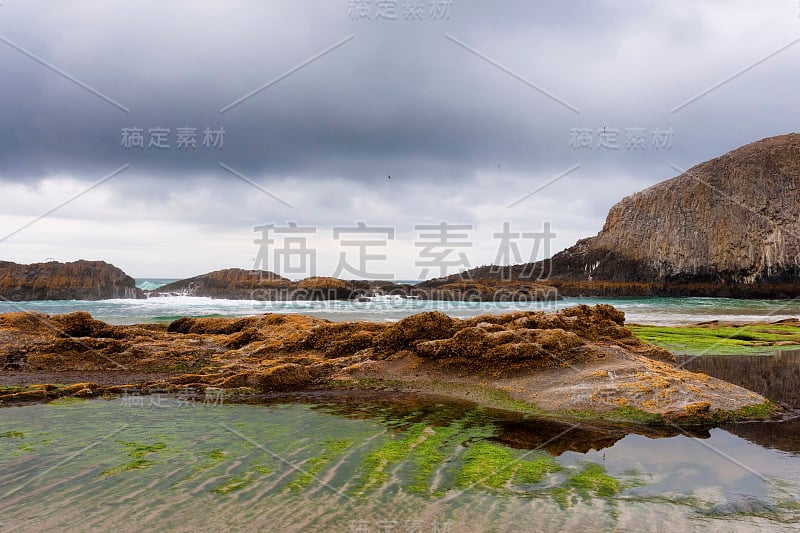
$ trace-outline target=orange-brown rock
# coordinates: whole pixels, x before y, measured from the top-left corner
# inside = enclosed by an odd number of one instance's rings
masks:
[[[485,301],[508,302],[558,300],[560,296],[554,287],[534,282],[506,282],[490,280],[479,283],[458,281],[452,282],[431,281],[415,285],[397,284],[387,281],[344,280],[328,277],[311,277],[298,281],[291,281],[270,272],[228,269],[209,273],[169,284],[147,293],[151,296],[174,295],[199,296],[232,299],[249,299],[265,301],[354,300],[378,296],[388,296],[429,300],[462,301]]]
[[[232,268],[212,272],[167,284],[154,291],[149,292],[154,295],[171,294],[217,298],[238,299],[259,299],[260,291],[278,290],[287,287],[291,281],[269,271],[249,270]]]
[[[454,319],[438,311],[421,313],[403,319],[393,324],[368,322],[334,322],[302,315],[268,314],[243,318],[181,318],[165,326],[112,326],[96,320],[84,312],[53,316],[29,313],[0,314],[0,335],[7,340],[0,344],[0,362],[31,370],[151,370],[191,368],[201,370],[189,381],[215,383],[208,375],[218,375],[220,383],[233,384],[232,376],[281,364],[319,365],[325,360],[334,360],[334,365],[324,365],[331,371],[369,359],[380,360],[398,353],[407,353],[430,359],[449,359],[448,366],[461,365],[466,368],[501,367],[511,360],[535,367],[545,367],[565,358],[580,357],[579,349],[592,342],[625,342],[628,349],[658,350],[639,343],[624,326],[624,315],[609,305],[587,306],[583,305],[556,313],[520,312],[498,315],[485,315],[465,320]],[[174,383],[185,383],[187,379],[181,378]]]
[[[417,314],[403,319],[386,329],[377,341],[377,348],[384,352],[394,352],[414,347],[418,343],[426,341],[446,338],[452,336],[455,330],[455,320],[439,311],[434,311]]]
[[[29,372],[100,371],[123,376],[168,372],[173,375],[158,382],[145,382],[147,389],[181,390],[186,387],[256,390],[264,393],[329,386],[331,380],[352,380],[359,377],[420,383],[423,391],[434,382],[456,388],[481,384],[502,391],[524,391],[523,397],[555,408],[615,408],[623,404],[655,412],[699,414],[764,402],[764,398],[733,385],[674,367],[671,353],[639,341],[624,325],[624,314],[609,305],[579,306],[552,313],[529,311],[456,319],[438,312],[419,313],[392,324],[371,322],[334,322],[303,315],[268,314],[242,318],[183,318],[166,325],[110,326],[82,312],[58,316],[17,313],[0,315],[0,365]],[[0,401],[42,400],[67,394],[93,398],[107,390],[95,376],[95,383],[77,383],[65,388],[36,387],[3,395]],[[109,390],[118,391],[123,380],[114,379]]]
[[[500,303],[511,302],[554,301],[562,298],[555,287],[542,282],[519,280],[503,280],[487,278],[478,280],[461,280],[459,274],[448,278],[431,280],[419,283],[412,288],[411,294],[424,300],[460,301],[475,302],[490,301]]]
[[[100,261],[79,261],[67,263],[51,262],[25,265],[3,261],[0,265],[0,298],[13,301],[46,300],[94,300],[124,298],[144,298],[144,293],[135,287],[135,280],[113,265]]]
[[[261,372],[255,372],[249,375],[248,380],[248,385],[265,392],[276,390],[296,389],[311,384],[313,378],[305,367],[294,363],[285,363],[276,365]]]

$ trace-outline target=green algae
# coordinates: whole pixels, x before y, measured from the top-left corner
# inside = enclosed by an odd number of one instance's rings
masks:
[[[0,433],[0,438],[24,438],[25,436],[24,432],[18,431],[6,431],[8,432]]]
[[[57,398],[46,403],[45,405],[54,406],[66,406],[84,403],[89,400],[81,398],[74,397],[70,396],[65,396],[63,397]]]
[[[309,459],[303,466],[298,477],[289,484],[289,488],[294,491],[299,491],[308,486],[317,477],[324,467],[328,465],[338,456],[351,446],[352,441],[348,440],[337,441],[329,440],[323,441],[324,452],[316,456]]]
[[[149,445],[133,442],[129,442],[119,441],[129,450],[128,455],[132,457],[142,457],[147,454],[159,452],[167,447],[165,443],[159,442]]]
[[[455,477],[455,485],[464,488],[479,486],[491,488],[500,488],[510,480],[513,473],[512,467],[517,459],[505,448],[483,441],[471,444],[464,452],[461,457],[462,465]]]
[[[153,460],[147,458],[148,455],[158,453],[167,448],[166,444],[162,442],[158,442],[149,445],[135,442],[117,441],[127,449],[127,455],[131,460],[111,468],[104,470],[100,475],[104,477],[116,475],[126,471],[143,470],[147,469],[156,464]]]
[[[390,431],[390,437],[383,440],[378,448],[371,451],[359,462],[356,480],[349,492],[362,496],[369,488],[383,485],[388,480],[390,471],[396,472],[398,484],[407,492],[422,495],[441,495],[441,490],[433,490],[440,473],[446,479],[450,458],[456,454],[459,444],[472,439],[491,437],[495,430],[484,409],[459,407],[443,404],[421,406],[396,405],[371,407],[368,411],[369,418],[380,420]],[[358,409],[332,409],[334,413],[351,415],[363,413]]]
[[[416,423],[396,437],[386,443],[380,448],[369,453],[361,464],[362,475],[357,485],[356,492],[361,493],[374,485],[381,485],[388,480],[387,468],[407,458],[412,448],[424,437],[423,433],[428,425],[424,423]]]
[[[250,465],[249,470],[237,475],[230,475],[225,477],[223,483],[211,489],[211,492],[222,495],[225,495],[242,489],[252,484],[257,478],[256,474],[267,475],[272,473],[273,469],[266,465],[257,462]]]
[[[200,454],[202,459],[199,463],[192,466],[191,471],[186,477],[173,484],[174,486],[184,482],[190,481],[202,474],[218,465],[228,457],[229,454],[219,449],[214,449]]]
[[[520,457],[513,453],[511,449],[484,441],[479,441],[470,445],[461,456],[461,465],[455,477],[455,486],[463,488],[480,487],[484,488],[497,489],[503,488],[511,482],[523,485],[541,483],[547,474],[561,471],[562,467],[551,457],[543,453],[539,453],[531,458],[527,457],[531,452]]]
[[[642,340],[667,349],[681,355],[700,355],[704,354],[729,355],[762,353],[767,349],[774,350],[799,348],[800,344],[800,327],[782,324],[755,324],[743,326],[676,326],[672,327],[662,326],[628,325],[634,334]],[[782,345],[775,346],[775,342]]]
[[[773,417],[779,412],[780,408],[768,399],[767,401],[757,404],[745,406],[737,410],[728,412],[724,414],[726,419],[737,420],[742,420],[769,419]]]
[[[137,470],[143,470],[149,468],[155,464],[153,461],[145,459],[136,459],[106,470],[101,473],[101,476],[111,476],[119,474],[123,472]]]
[[[598,464],[594,463],[588,463],[581,471],[576,474],[571,476],[565,481],[564,485],[575,490],[584,497],[596,496],[608,498],[616,495],[622,490],[623,486],[621,482],[607,474],[605,468]]]
[[[215,462],[223,460],[226,458],[227,454],[221,450],[215,449],[205,454],[207,458]]]
[[[566,418],[571,418],[589,420],[604,420],[610,422],[639,424],[657,426],[666,424],[664,417],[659,414],[646,412],[640,409],[628,406],[618,406],[611,410],[607,411],[597,411],[592,409],[570,410],[563,411],[553,414],[559,414]]]
[[[564,469],[556,460],[549,456],[543,454],[529,460],[521,461],[514,475],[513,482],[516,485],[537,484],[542,482],[548,474],[555,473]]]
[[[578,499],[588,501],[594,498],[610,499],[618,495],[625,487],[622,482],[608,475],[604,467],[595,463],[587,463],[581,470],[568,476],[560,486],[550,490],[551,494],[557,503],[563,507],[567,507],[572,503],[577,503]]]
[[[457,435],[461,434],[463,426],[460,422],[450,426],[430,428],[431,433],[413,449],[411,455],[411,462],[413,466],[413,471],[406,487],[409,492],[415,493],[426,494],[430,492],[431,485],[430,481],[436,470],[449,456],[450,444]]]
[[[252,465],[252,471],[261,474],[265,475],[273,473],[273,469],[267,465],[265,465],[261,463],[256,463]]]
[[[212,489],[212,492],[224,495],[242,489],[251,483],[251,479],[241,476],[229,476],[223,484]]]

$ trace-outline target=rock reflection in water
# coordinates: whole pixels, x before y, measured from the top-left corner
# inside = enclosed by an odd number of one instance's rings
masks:
[[[779,404],[796,409],[800,408],[800,357],[800,350],[785,350],[769,355],[706,355],[698,357],[684,356],[677,356],[678,362],[683,364],[687,370],[703,372],[709,375],[744,387],[760,394]]]
[[[772,448],[800,455],[800,418],[795,418],[778,422],[767,422],[734,424],[723,426],[727,431],[751,442],[767,448]]]
[[[472,402],[460,401],[431,395],[388,393],[382,394],[371,391],[349,391],[343,395],[324,394],[325,404],[313,407],[330,414],[355,419],[369,419],[381,421],[390,427],[403,428],[419,422],[434,426],[446,426],[457,420],[465,420],[465,427],[491,427],[495,433],[490,440],[509,447],[524,450],[542,450],[557,457],[568,451],[581,453],[608,448],[629,434],[639,434],[652,438],[666,438],[681,434],[678,429],[670,427],[623,426],[593,422],[572,422],[537,418],[513,412],[482,408]],[[283,396],[278,401],[310,401],[308,395]],[[709,438],[708,429],[693,428],[692,436],[698,438]]]
[[[714,377],[737,384],[760,394],[785,407],[791,415],[800,414],[800,350],[784,350],[769,355],[717,356],[703,356],[697,357],[679,356],[679,361],[684,363],[688,370],[704,372]],[[725,429],[735,435],[762,446],[796,454],[800,453],[800,417],[775,422],[742,423],[725,425]]]

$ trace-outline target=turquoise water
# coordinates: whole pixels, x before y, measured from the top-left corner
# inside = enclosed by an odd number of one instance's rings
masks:
[[[101,320],[116,324],[167,321],[183,316],[218,316],[233,317],[267,313],[303,313],[335,321],[366,320],[395,321],[415,313],[432,310],[439,310],[455,317],[464,318],[486,313],[500,313],[521,310],[555,310],[583,303],[587,304],[608,303],[625,312],[628,322],[663,325],[686,324],[715,319],[719,320],[749,322],[767,320],[771,321],[800,316],[800,301],[744,300],[717,298],[569,298],[556,302],[511,303],[507,302],[453,302],[406,300],[376,300],[365,302],[337,301],[309,302],[268,302],[249,300],[229,300],[179,296],[134,300],[13,302],[0,302],[0,312],[36,311],[48,314],[57,314],[84,310]]]
[[[373,531],[452,531],[663,531],[668,527],[677,531],[796,531],[800,517],[800,450],[767,449],[721,428],[692,437],[677,429],[663,439],[530,419],[440,402],[413,403],[395,399],[394,405],[356,401],[352,403],[251,405],[181,403],[169,398],[151,398],[135,404],[128,399],[4,408],[0,433],[0,528],[4,531],[140,531],[144,530]]]
[[[136,281],[136,287],[145,290],[153,290],[172,282],[178,281],[178,279],[168,278],[137,278]]]

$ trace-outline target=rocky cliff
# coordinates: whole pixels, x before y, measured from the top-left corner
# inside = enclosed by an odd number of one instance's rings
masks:
[[[144,298],[143,293],[135,287],[134,279],[115,266],[101,261],[78,261],[67,263],[51,262],[26,265],[9,262],[0,262],[0,298],[12,301],[43,300],[94,300],[124,298]]]
[[[738,285],[771,284],[793,284],[800,280],[800,135],[795,133],[761,140],[694,167],[680,175],[625,198],[610,209],[603,230],[597,236],[579,241],[572,247],[554,256],[551,261],[511,267],[504,272],[514,278],[530,276],[548,278],[552,281],[579,281],[639,283]],[[483,268],[471,272],[473,278],[500,275]]]

